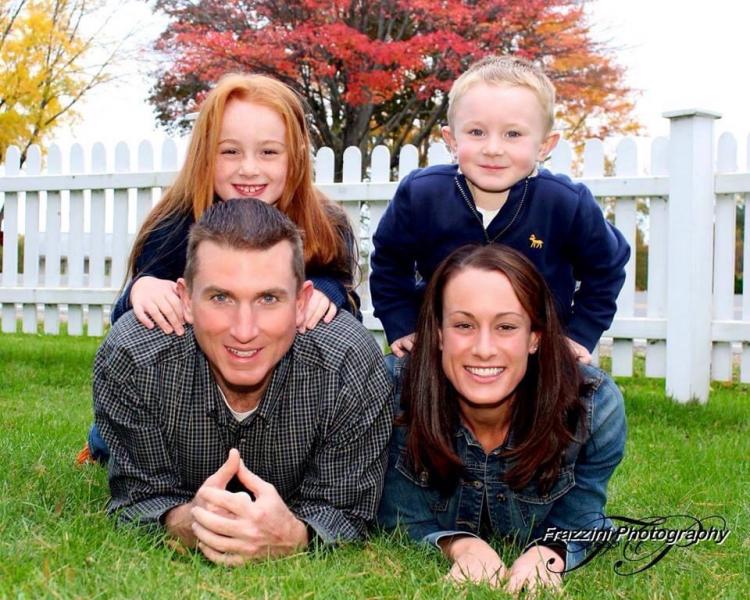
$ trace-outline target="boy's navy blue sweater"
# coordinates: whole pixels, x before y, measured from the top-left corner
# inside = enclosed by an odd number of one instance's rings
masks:
[[[175,281],[182,276],[185,268],[189,231],[195,220],[191,214],[177,216],[167,220],[151,233],[146,240],[141,253],[136,260],[135,270],[138,276],[129,282],[112,308],[111,320],[113,324],[123,314],[132,308],[130,301],[130,294],[133,283],[139,277],[148,276]],[[322,292],[340,309],[346,310],[361,320],[359,309],[359,299],[355,292],[351,291],[352,283],[352,275],[329,267],[315,267],[311,268],[306,266],[306,278],[311,280],[315,288]],[[342,232],[347,237],[347,246],[352,252],[351,261],[353,265],[353,239],[351,232]]]
[[[459,173],[457,165],[438,165],[414,171],[402,180],[375,233],[370,286],[375,314],[382,322],[389,342],[414,332],[425,281],[429,280],[440,262],[454,250],[465,244],[495,242],[507,245],[525,254],[542,273],[555,298],[567,335],[591,351],[610,324],[616,311],[616,299],[625,279],[625,267],[630,255],[630,248],[621,233],[607,222],[588,188],[562,175],[555,175],[543,169],[536,175],[520,181],[513,186],[506,202],[486,230],[463,175]]]

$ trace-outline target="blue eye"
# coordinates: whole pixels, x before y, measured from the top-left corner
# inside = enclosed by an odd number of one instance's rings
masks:
[[[262,304],[271,305],[269,304],[274,304],[278,301],[278,297],[272,294],[265,294],[260,299]]]
[[[228,299],[227,295],[223,293],[214,293],[210,298],[213,302],[220,303],[225,303]]]
[[[517,138],[522,136],[522,134],[518,131],[512,130],[507,133],[507,135],[508,137],[513,138]]]
[[[482,130],[477,128],[474,128],[470,130],[469,129],[468,134],[472,136],[479,137],[483,135],[483,131]]]

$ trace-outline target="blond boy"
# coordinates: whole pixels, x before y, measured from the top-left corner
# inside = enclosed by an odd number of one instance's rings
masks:
[[[455,249],[468,243],[502,243],[523,252],[537,266],[555,296],[558,312],[577,358],[590,363],[590,354],[604,331],[610,326],[616,310],[616,298],[623,284],[630,248],[620,232],[605,220],[589,189],[565,176],[553,174],[539,166],[556,146],[560,134],[553,132],[555,93],[552,83],[542,70],[526,60],[514,57],[487,56],[474,64],[453,83],[449,96],[448,123],[441,132],[456,162],[413,171],[401,182],[375,233],[370,284],[375,314],[382,322],[392,350],[398,357],[411,350],[422,291],[438,264]]]

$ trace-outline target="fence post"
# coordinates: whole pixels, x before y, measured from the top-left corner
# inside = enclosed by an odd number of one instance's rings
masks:
[[[713,122],[722,115],[709,111],[691,109],[663,113],[664,117],[670,119],[669,196],[668,206],[667,339],[666,393],[679,402],[707,401],[710,381],[713,251],[714,160],[713,147]]]

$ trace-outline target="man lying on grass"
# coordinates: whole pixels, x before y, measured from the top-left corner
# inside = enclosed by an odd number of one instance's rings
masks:
[[[330,322],[298,335],[312,287],[304,278],[302,243],[297,229],[285,215],[259,200],[246,199],[215,203],[191,230],[184,278],[177,281],[178,292],[190,326],[185,336],[166,335],[159,328],[147,329],[130,313],[118,320],[95,357],[93,393],[96,424],[110,450],[109,479],[112,497],[110,509],[122,521],[161,526],[188,546],[197,546],[210,561],[231,565],[297,552],[316,538],[325,543],[361,538],[376,511],[382,486],[387,443],[391,427],[391,385],[379,347],[362,325],[344,311]]]

